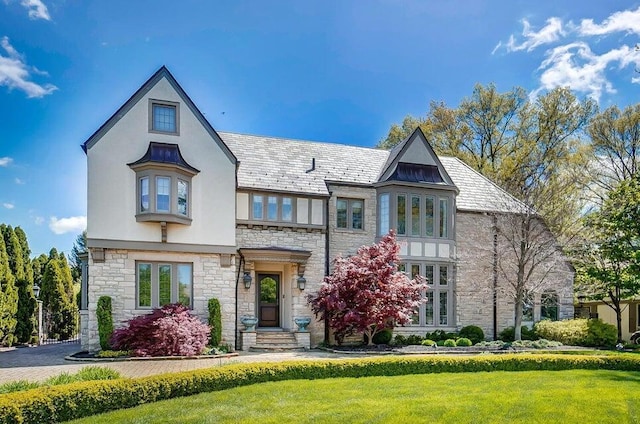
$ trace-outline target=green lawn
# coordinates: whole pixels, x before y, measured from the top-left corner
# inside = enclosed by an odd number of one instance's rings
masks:
[[[517,422],[538,423],[640,423],[640,372],[600,371],[573,370],[569,371],[508,372],[440,374],[315,380],[302,380],[267,383],[159,402],[74,421],[80,423],[276,423],[292,422],[352,423],[356,422],[377,423],[413,423],[418,422],[441,423],[509,423]]]

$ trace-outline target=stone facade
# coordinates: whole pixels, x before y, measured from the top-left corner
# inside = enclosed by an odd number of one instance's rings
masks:
[[[346,256],[353,255],[361,245],[371,245],[376,240],[376,217],[377,203],[376,190],[373,188],[368,188],[334,185],[330,185],[329,188],[332,194],[329,203],[329,257],[331,261],[338,255]],[[360,199],[364,200],[364,230],[337,229],[337,216],[336,202],[338,198],[356,199]]]
[[[110,296],[112,300],[113,319],[115,328],[123,326],[125,322],[139,315],[147,314],[150,310],[136,309],[136,261],[171,262],[193,263],[193,312],[203,321],[208,320],[208,300],[214,297],[220,299],[223,318],[222,344],[234,344],[234,322],[235,308],[233,303],[227,300],[235,298],[235,261],[233,257],[230,266],[224,267],[220,265],[220,255],[211,254],[177,253],[150,251],[116,250],[106,249],[104,262],[97,262],[91,259],[89,263],[88,288],[89,286],[88,311],[83,313],[87,320],[86,326],[82,324],[82,348],[91,351],[99,350],[98,326],[96,316],[97,301],[102,296]]]

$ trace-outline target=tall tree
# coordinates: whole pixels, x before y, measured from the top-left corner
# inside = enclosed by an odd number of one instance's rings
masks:
[[[364,333],[370,345],[373,344],[373,336],[393,324],[404,324],[410,322],[415,309],[421,302],[421,291],[427,290],[423,278],[419,276],[411,280],[402,272],[398,271],[399,255],[400,248],[395,239],[395,235],[392,231],[378,243],[371,246],[361,246],[355,255],[347,258],[337,257],[334,262],[334,271],[326,278],[317,294],[309,295],[307,299],[317,317],[328,320],[329,326],[333,329],[336,340],[340,343],[344,337],[357,333]]]
[[[10,346],[15,342],[15,330],[17,323],[16,316],[18,305],[18,292],[15,285],[15,279],[11,270],[9,259],[4,239],[4,234],[7,228],[3,223],[0,227],[0,231],[3,235],[0,239],[0,344]]]
[[[63,340],[68,338],[76,334],[77,328],[77,306],[74,300],[73,283],[70,270],[64,256],[58,255],[56,250],[55,254],[50,254],[50,258],[46,265],[44,273],[41,280],[42,284],[41,293],[40,297],[43,302],[43,306],[48,316],[49,324],[47,330],[48,337]]]
[[[15,227],[14,232],[19,242],[20,248],[22,252],[22,264],[23,272],[15,274],[17,279],[16,283],[18,287],[18,305],[16,335],[19,343],[33,343],[37,341],[37,319],[36,315],[37,309],[37,302],[33,290],[33,269],[31,265],[30,252],[26,234],[20,227]]]
[[[86,230],[77,236],[73,246],[69,260],[74,284],[80,284],[82,275],[82,264],[81,255],[87,252],[86,245]]]
[[[595,160],[592,167],[592,171],[595,176],[596,195],[601,199],[605,198],[608,191],[612,189],[621,181],[631,178],[640,171],[640,104],[626,107],[622,112],[615,104],[595,116],[589,126],[589,131],[595,156]]]
[[[586,224],[589,231],[587,240],[582,251],[582,260],[579,267],[580,275],[577,291],[593,300],[602,301],[615,312],[618,332],[618,342],[622,342],[622,324],[623,300],[628,299],[640,294],[640,173],[631,178],[624,180],[610,192],[602,207],[586,217]]]

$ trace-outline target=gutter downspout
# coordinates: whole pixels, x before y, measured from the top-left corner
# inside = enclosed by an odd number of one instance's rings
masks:
[[[235,292],[235,319],[234,336],[235,342],[234,346],[236,352],[238,349],[238,298],[239,278],[242,267],[244,263],[244,258],[239,249],[237,251],[239,255],[240,260],[238,264],[236,281]]]
[[[498,246],[497,223],[497,216],[493,215],[493,271],[493,340],[497,340],[498,336],[497,329],[497,299],[498,277],[498,272],[497,274],[498,266]]]
[[[329,236],[330,232],[329,221],[329,212],[330,210],[329,203],[333,192],[329,191],[329,197],[326,202],[325,210],[326,222],[325,245],[325,277],[329,275],[330,265],[330,255],[329,251],[330,241]],[[327,318],[325,318],[324,323],[324,344],[328,346],[330,335],[329,327]]]

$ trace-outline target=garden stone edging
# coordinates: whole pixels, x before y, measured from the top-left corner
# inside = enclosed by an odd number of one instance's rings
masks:
[[[205,355],[183,356],[170,356],[148,357],[120,357],[116,358],[82,357],[76,357],[72,355],[67,356],[63,359],[70,361],[81,362],[114,362],[137,361],[150,361],[173,360],[187,360],[210,359],[225,359],[238,356],[240,355],[236,352],[216,355]]]

